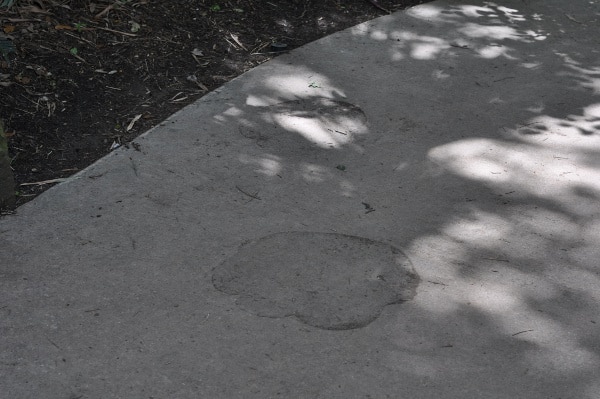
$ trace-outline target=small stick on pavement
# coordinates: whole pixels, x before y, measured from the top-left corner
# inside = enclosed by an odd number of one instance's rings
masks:
[[[257,196],[258,192],[255,194],[251,194],[243,190],[238,186],[236,185],[235,187],[241,192],[249,197],[254,199],[261,200],[261,198]]]
[[[566,17],[570,20],[579,24],[583,24],[583,22],[579,21],[570,15],[569,14],[565,14]]]
[[[531,329],[529,330],[525,330],[512,334],[512,336],[515,336],[523,333],[535,331]]]

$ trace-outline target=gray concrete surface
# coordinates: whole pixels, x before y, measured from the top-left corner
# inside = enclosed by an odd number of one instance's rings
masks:
[[[506,0],[498,4],[476,0],[449,0],[430,3],[372,21],[308,45],[258,67],[196,102],[136,140],[140,148],[120,149],[0,221],[0,398],[600,398],[600,2],[593,0]]]

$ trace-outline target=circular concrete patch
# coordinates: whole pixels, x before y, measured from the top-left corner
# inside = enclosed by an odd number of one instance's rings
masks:
[[[236,254],[216,267],[213,272],[213,284],[218,290],[237,297],[237,305],[259,316],[275,318],[293,316],[305,323],[322,329],[339,330],[363,327],[376,319],[386,305],[404,302],[414,297],[419,280],[408,258],[398,249],[390,245],[360,237],[338,234],[299,232],[285,232],[271,235],[243,244]]]

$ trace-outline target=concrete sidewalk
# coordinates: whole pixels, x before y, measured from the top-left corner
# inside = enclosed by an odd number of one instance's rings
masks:
[[[0,398],[94,398],[600,398],[600,2],[596,0],[506,0],[501,5],[478,0],[437,1],[368,22],[303,47],[252,70],[181,111],[141,137],[129,148],[122,148],[0,220]]]

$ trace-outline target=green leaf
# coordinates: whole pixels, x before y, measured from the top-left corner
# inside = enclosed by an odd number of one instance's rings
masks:
[[[134,21],[130,21],[131,29],[130,27],[131,32],[135,33],[139,31],[141,29],[141,25],[138,23]]]
[[[11,41],[6,38],[4,38],[0,37],[0,54],[8,64],[9,61],[8,54],[16,52],[15,51],[15,47],[12,41]]]
[[[87,25],[84,23],[78,22],[74,24],[74,26],[77,31],[81,31],[82,29],[86,28]]]
[[[5,38],[0,37],[0,52],[4,55],[15,52],[15,47],[12,41]]]
[[[0,2],[0,7],[2,7],[11,8],[14,4],[16,0],[3,0],[1,4]]]

